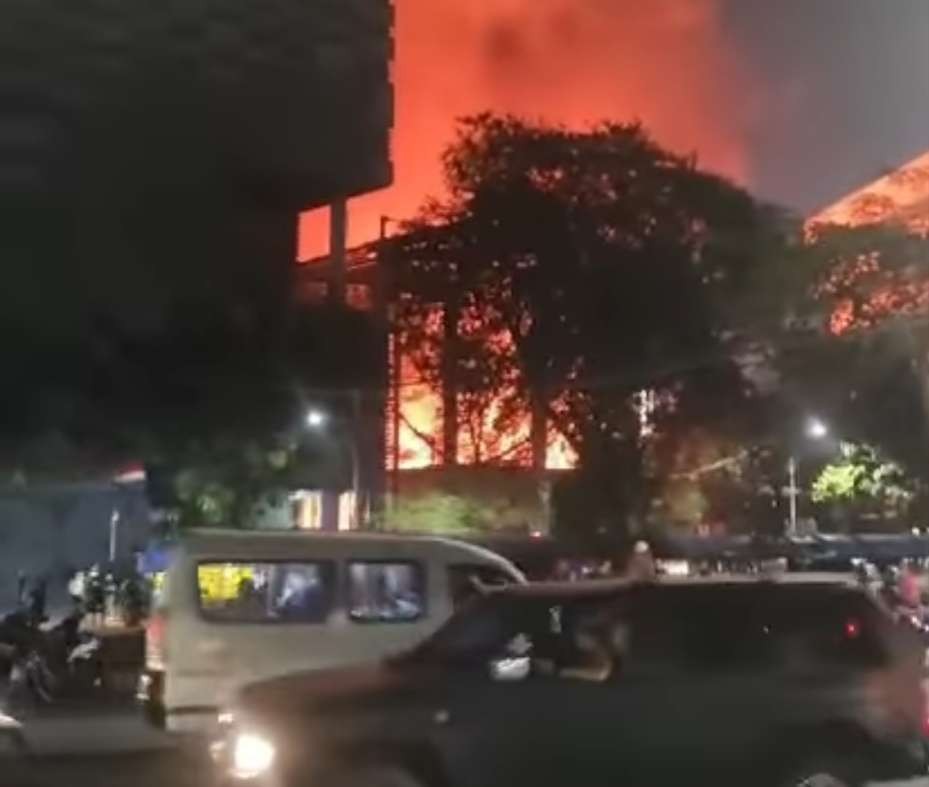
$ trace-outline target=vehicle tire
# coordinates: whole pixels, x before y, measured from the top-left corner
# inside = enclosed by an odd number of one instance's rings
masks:
[[[387,765],[373,765],[367,767],[349,770],[335,774],[332,781],[326,780],[326,787],[426,787],[402,767]]]

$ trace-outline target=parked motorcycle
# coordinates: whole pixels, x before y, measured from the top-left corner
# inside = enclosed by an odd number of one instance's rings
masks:
[[[7,707],[33,707],[52,703],[61,697],[85,694],[96,688],[100,680],[99,654],[100,642],[97,637],[79,630],[84,613],[78,608],[54,625],[39,622],[24,612],[17,611],[0,619],[0,698],[5,698]]]
[[[59,682],[48,661],[44,635],[39,625],[25,611],[19,610],[0,619],[0,694],[6,708],[45,704],[52,701]]]

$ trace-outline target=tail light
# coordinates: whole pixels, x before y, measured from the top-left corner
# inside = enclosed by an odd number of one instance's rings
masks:
[[[167,659],[166,638],[166,620],[164,614],[156,612],[152,614],[146,626],[145,651],[146,668],[151,671],[164,671]]]

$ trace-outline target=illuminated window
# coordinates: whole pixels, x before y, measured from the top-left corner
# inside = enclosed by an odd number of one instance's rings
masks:
[[[322,493],[317,491],[303,491],[295,494],[292,499],[294,507],[294,525],[300,530],[319,530],[322,525]]]
[[[349,617],[355,622],[411,622],[420,618],[424,610],[424,572],[421,565],[410,562],[369,562],[355,561],[348,564],[349,594]]]
[[[346,285],[346,303],[351,308],[360,311],[370,311],[373,307],[373,289],[369,284],[351,283]]]
[[[206,618],[219,621],[265,623],[322,623],[327,619],[334,601],[335,575],[334,566],[329,562],[214,562],[198,564],[197,572],[200,609]]]
[[[340,493],[338,503],[338,531],[344,531],[352,530],[354,526],[355,496],[352,491]]]
[[[328,205],[327,206],[304,212],[299,215],[298,228],[297,258],[299,262],[315,262],[327,257],[329,253],[329,233],[330,213]]]

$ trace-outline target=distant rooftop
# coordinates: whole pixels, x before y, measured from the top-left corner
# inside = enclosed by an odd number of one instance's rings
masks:
[[[808,219],[807,226],[830,224],[854,226],[892,222],[902,222],[929,234],[929,149],[926,152],[872,182],[865,185],[816,213]]]

